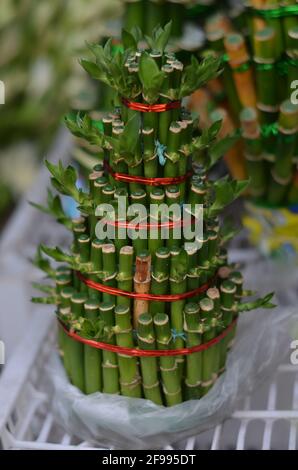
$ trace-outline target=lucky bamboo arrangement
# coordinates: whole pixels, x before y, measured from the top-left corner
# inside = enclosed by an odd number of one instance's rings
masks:
[[[226,132],[240,127],[242,131],[242,146],[231,150],[226,160],[234,177],[242,177],[244,173],[244,158],[246,171],[251,180],[250,189],[253,198],[271,205],[292,205],[298,202],[297,181],[298,176],[297,163],[298,135],[298,106],[295,100],[293,84],[297,77],[298,51],[298,4],[294,1],[279,2],[270,0],[262,1],[251,1],[250,7],[239,12],[234,18],[219,14],[215,15],[206,22],[207,39],[213,55],[222,56],[225,64],[221,83],[218,79],[209,86],[208,92],[213,98],[213,104],[209,109],[207,123],[221,116],[225,123]]]
[[[63,211],[60,198],[49,190],[48,207],[38,207],[51,214],[72,233],[73,241],[69,252],[40,245],[34,263],[55,281],[55,287],[35,284],[37,288],[49,294],[46,298],[34,298],[34,302],[55,303],[59,329],[59,348],[66,371],[72,383],[87,394],[98,392],[148,399],[159,405],[172,406],[189,399],[198,399],[205,395],[225,368],[227,354],[235,336],[237,316],[242,312],[260,307],[271,308],[272,294],[253,302],[243,302],[244,297],[251,294],[243,289],[243,278],[236,266],[229,264],[224,245],[234,234],[219,222],[219,215],[225,206],[233,201],[247,187],[247,182],[235,182],[226,178],[216,181],[208,180],[208,171],[234,141],[233,136],[217,142],[221,122],[215,123],[199,137],[193,137],[194,124],[191,114],[182,106],[181,99],[219,74],[219,61],[211,57],[199,62],[194,58],[186,68],[166,49],[170,33],[170,25],[155,28],[145,49],[139,49],[140,36],[138,28],[122,34],[123,50],[112,55],[110,41],[104,46],[90,45],[95,61],[81,60],[82,65],[92,76],[113,88],[118,96],[118,106],[102,119],[102,126],[87,115],[69,116],[65,120],[72,133],[104,148],[105,160],[94,167],[89,177],[89,192],[84,192],[76,187],[77,174],[73,167],[47,163],[53,187],[59,192],[73,197],[81,213],[80,218],[71,221]],[[171,207],[176,202],[180,212],[163,217],[158,210],[140,216],[137,225],[138,237],[132,235],[135,214],[119,211],[124,202],[131,208],[135,202],[143,208]],[[174,226],[181,223],[185,203],[192,224],[201,219],[204,229],[202,234],[194,233],[188,242],[181,236],[175,237]],[[104,221],[104,225],[114,227],[115,236],[99,236],[98,224]],[[54,269],[44,254],[63,264]],[[107,211],[101,212],[102,204],[109,204]]]

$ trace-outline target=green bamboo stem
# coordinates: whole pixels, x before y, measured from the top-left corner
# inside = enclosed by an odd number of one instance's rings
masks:
[[[176,38],[180,38],[182,36],[183,32],[183,24],[185,16],[185,12],[186,8],[184,2],[182,2],[178,0],[169,0],[168,3],[169,12],[169,16],[172,20],[172,36]]]
[[[159,120],[158,141],[163,145],[167,145],[168,139],[168,134],[172,119],[173,112],[170,110],[160,113]],[[173,88],[172,78],[174,70],[173,66],[169,64],[164,64],[161,70],[165,73],[165,78],[163,82],[160,99],[161,103],[166,103],[170,100],[164,96],[168,91],[169,89]]]
[[[154,137],[155,133],[153,128],[143,128],[142,131],[143,143],[144,149],[143,153],[144,171],[144,176],[147,178],[154,178],[158,176],[158,160],[157,155],[155,151],[155,142]],[[152,187],[148,186],[146,188],[148,193],[152,191]]]
[[[166,163],[164,169],[164,177],[174,177],[178,176],[178,163],[180,156],[179,154],[181,137],[181,126],[176,122],[171,124],[168,132],[166,156]]]
[[[85,391],[84,368],[84,348],[83,344],[69,337],[69,341],[67,343],[67,352],[69,359],[69,363],[70,377],[73,384],[83,392]],[[87,300],[86,295],[79,293],[75,293],[71,299],[71,312],[74,318],[78,319],[84,315],[84,304]]]
[[[115,245],[111,243],[102,245],[103,267],[104,277],[103,281],[105,285],[112,287],[116,287],[116,277],[117,273],[116,264],[116,254]],[[114,302],[114,298],[112,294],[103,293],[102,297],[104,302]]]
[[[151,225],[159,223],[161,220],[161,215],[159,210],[159,206],[164,203],[165,199],[165,194],[163,189],[159,188],[153,188],[150,194],[150,223]],[[162,235],[162,229],[157,227],[150,227],[150,230],[148,234],[148,249],[151,255],[153,263],[155,258],[157,250],[163,246],[164,242]]]
[[[112,394],[119,394],[119,371],[117,354],[111,351],[103,350],[102,353],[102,369],[103,389],[103,393]],[[115,327],[115,317],[114,310],[115,306],[113,302],[102,302],[99,307],[101,317],[104,321],[107,327],[111,328]],[[105,341],[109,344],[116,344],[115,336],[114,335]]]
[[[201,247],[198,250],[198,262],[200,267],[209,266],[209,237],[208,233],[204,233],[202,238],[197,237],[196,239]]]
[[[129,205],[128,194],[127,189],[123,187],[124,188],[118,188],[115,192],[114,199],[112,203],[115,208],[114,211],[115,216],[115,220],[122,222],[127,222],[127,209]],[[115,227],[115,233],[114,242],[116,250],[117,258],[119,258],[119,253],[122,247],[126,246],[128,244],[127,233],[126,228],[120,227]]]
[[[219,362],[218,355],[219,357],[219,351],[215,344],[209,348],[203,351],[202,385],[202,396],[206,395],[213,385],[217,377],[217,365]],[[204,327],[203,342],[205,343],[215,338],[217,333],[217,330],[214,322],[215,318],[214,303],[210,298],[206,297],[200,301],[201,318],[203,322]]]
[[[276,119],[279,107],[278,84],[278,77],[275,63],[278,57],[276,48],[275,47],[275,30],[269,27],[257,32],[254,36],[254,57],[256,72],[256,84],[257,90],[258,108],[261,113],[261,122],[265,123],[274,122]]]
[[[135,26],[136,26],[140,27],[142,31],[143,29],[143,18],[144,20],[143,8],[144,6],[142,0],[125,0],[125,16],[124,21],[125,29],[129,31]]]
[[[244,153],[246,161],[246,166],[248,174],[250,178],[250,186],[252,197],[261,197],[265,194],[267,182],[266,165],[263,159],[263,150],[260,129],[258,123],[256,110],[252,108],[244,108],[240,115],[240,119],[242,127],[242,134],[244,142]]]
[[[202,368],[203,352],[198,352],[186,355],[186,366],[185,389],[186,399],[199,399],[201,396]],[[202,344],[202,329],[199,315],[200,309],[197,303],[186,303],[184,310],[184,330],[187,335],[186,345],[190,348]]]
[[[166,405],[169,406],[173,406],[182,402],[182,396],[180,378],[176,361],[174,356],[161,356],[159,360],[163,392],[165,397]],[[156,343],[158,349],[163,350],[171,349],[172,335],[170,328],[169,319],[167,315],[163,313],[160,313],[154,316],[154,324],[156,335]]]
[[[69,274],[56,274],[56,280],[55,278],[56,288],[56,294],[59,296],[64,288],[69,287],[71,287],[72,282],[71,275]]]
[[[136,176],[138,177],[143,176],[144,172],[143,163],[144,162],[140,161],[135,165],[129,165],[128,168],[128,174],[131,176]],[[129,187],[130,193],[131,194],[135,192],[142,190],[142,186],[138,183],[129,183]]]
[[[221,308],[223,316],[223,325],[226,329],[232,322],[234,318],[235,312],[235,305],[236,285],[230,280],[225,280],[220,284]],[[221,342],[221,348],[220,361],[220,373],[224,372],[228,348],[229,344],[233,338],[233,334],[231,331]]]
[[[125,246],[121,248],[119,255],[119,269],[117,277],[117,287],[122,290],[129,292],[132,292],[133,286],[133,260],[134,252],[133,247],[129,246]],[[131,306],[131,302],[129,298],[118,296],[117,299],[117,306],[122,306],[128,308]]]
[[[276,51],[278,59],[282,54],[284,49],[283,39],[282,22],[283,21],[279,18],[266,18],[265,23],[268,26],[274,29],[275,33],[275,42],[274,46],[277,52]],[[265,9],[278,8],[279,6],[279,0],[264,0],[264,1],[261,8]]]
[[[206,186],[204,182],[200,180],[192,179],[191,186],[189,191],[188,198],[187,202],[190,207],[191,213],[194,217],[198,217],[200,214],[200,208],[195,206],[204,204],[207,192]]]
[[[286,51],[287,50],[297,49],[297,47],[293,47],[293,39],[294,39],[295,42],[295,38],[292,38],[291,37],[290,33],[293,29],[297,28],[297,17],[293,15],[288,15],[290,16],[287,16],[282,19],[283,29],[283,35],[285,47]],[[282,5],[285,6],[295,5],[296,4],[296,0],[283,0]],[[297,37],[296,36],[296,41],[297,41]]]
[[[80,258],[80,263],[88,263],[90,259],[90,239],[89,235],[85,234],[83,234],[78,237],[79,259]]]
[[[272,204],[280,204],[285,200],[293,174],[293,155],[294,155],[296,139],[295,139],[298,127],[298,107],[288,100],[283,102],[280,108],[280,113],[278,122],[279,130],[276,151],[276,158],[271,175],[271,181],[268,193],[268,202]]]
[[[74,288],[69,286],[65,287],[64,286],[60,293],[61,308],[70,308],[71,304],[71,298],[74,293]]]
[[[169,222],[180,223],[182,219],[180,208],[180,197],[179,186],[168,186],[166,190],[166,202],[168,207],[175,206],[179,208],[179,216],[176,215],[175,212],[169,212]],[[176,228],[168,228],[169,236],[166,243],[169,248],[180,246],[182,242],[182,230],[180,226]]]
[[[286,50],[291,53],[292,52],[297,52],[298,48],[298,31],[297,20],[296,18],[292,18],[290,19],[296,21],[294,22],[296,23],[291,26],[292,27],[287,29],[286,39],[287,45]]]
[[[145,9],[145,17],[146,19],[145,24],[146,34],[151,36],[153,30],[157,24],[163,25],[166,23],[165,18],[165,14],[166,2],[163,0],[150,0],[146,2]]]
[[[67,374],[70,380],[71,376],[71,371],[70,362],[69,349],[70,351],[69,343],[71,339],[64,330],[61,324],[58,322],[58,339],[59,353],[64,365]],[[69,322],[71,315],[71,311],[70,306],[64,307],[61,306],[59,309],[59,315],[66,326]]]
[[[84,345],[84,368],[85,390],[85,394],[91,394],[102,390],[102,367],[101,363],[102,359],[102,354],[101,350],[92,347],[88,345]],[[99,305],[97,302],[89,301],[84,304],[85,318],[94,321],[98,320],[99,314]]]
[[[136,254],[137,255],[147,249],[148,245],[147,236],[147,228],[140,228],[135,230],[136,238],[133,238],[132,241],[133,247]],[[141,189],[132,193],[131,194],[131,203],[140,205],[147,206],[147,195],[145,189]],[[147,224],[147,218],[141,221],[143,224]],[[128,230],[128,236],[131,237],[132,234],[129,228]]]
[[[121,395],[137,398],[141,398],[142,396],[141,382],[138,367],[137,357],[128,356],[118,353],[118,359],[120,378]],[[116,342],[119,347],[133,348],[134,344],[132,328],[130,311],[129,307],[123,305],[119,305],[115,308],[116,330]]]
[[[103,176],[96,178],[96,180],[94,182],[94,206],[96,207],[101,204],[103,203],[103,195],[102,193],[103,189],[107,184],[107,178],[104,176]]]
[[[78,240],[79,236],[86,233],[86,227],[84,223],[74,223],[74,220],[73,222],[73,229],[72,227],[73,235],[73,252],[74,254],[78,254],[79,253],[79,249]]]
[[[162,405],[163,403],[162,397],[159,384],[157,357],[142,357],[141,355],[140,360],[142,376],[142,384],[145,398],[150,400],[158,405]],[[137,336],[140,349],[145,350],[149,350],[156,349],[156,344],[152,318],[149,314],[143,313],[137,318]]]
[[[187,254],[180,248],[172,248],[171,252],[170,273],[170,290],[171,294],[182,294],[186,292],[187,286]],[[179,301],[171,302],[170,313],[171,326],[175,332],[179,335],[183,334],[183,311],[185,303],[185,300],[177,300]],[[184,347],[184,341],[182,337],[177,336],[174,341],[174,348],[179,349]],[[179,366],[179,370],[182,378],[183,371],[184,357],[182,356],[177,356],[177,362]]]
[[[151,293],[155,295],[163,295],[167,294],[169,286],[169,273],[170,253],[169,249],[165,247],[162,247],[157,249],[152,272],[151,279]],[[149,302],[149,311],[153,318],[155,314],[165,312],[166,306],[166,302],[154,301]]]
[[[102,203],[105,204],[109,203],[113,198],[115,193],[115,188],[114,186],[110,184],[106,184],[102,189]]]

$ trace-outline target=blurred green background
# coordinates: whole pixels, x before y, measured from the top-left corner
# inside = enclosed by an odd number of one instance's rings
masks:
[[[123,1],[117,0],[0,0],[0,78],[5,88],[5,103],[0,105],[0,226],[3,225],[16,200],[31,184],[38,170],[40,160],[45,154],[61,121],[63,114],[71,108],[85,107],[89,108],[96,107],[97,97],[96,87],[88,79],[78,62],[78,58],[87,53],[85,41],[96,42],[109,33],[111,19],[121,16]]]

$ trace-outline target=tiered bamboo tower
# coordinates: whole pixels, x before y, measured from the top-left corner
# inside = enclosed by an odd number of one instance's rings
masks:
[[[64,366],[71,382],[86,394],[97,392],[149,399],[158,405],[172,406],[189,399],[199,399],[207,393],[224,370],[228,351],[232,344],[239,313],[261,306],[271,308],[271,294],[253,302],[244,302],[243,278],[236,266],[229,264],[224,244],[234,235],[219,220],[219,215],[227,204],[231,203],[248,184],[224,179],[213,182],[208,179],[208,171],[230,145],[233,139],[216,140],[222,123],[215,123],[199,137],[193,138],[194,121],[183,106],[182,99],[219,74],[219,60],[210,57],[199,63],[194,57],[187,68],[166,50],[170,33],[170,25],[154,30],[145,50],[137,48],[141,39],[137,30],[122,32],[123,51],[111,54],[111,40],[103,47],[96,45],[90,47],[95,57],[94,61],[82,60],[83,67],[96,79],[101,80],[116,91],[119,105],[99,123],[87,115],[67,118],[66,122],[72,133],[104,149],[105,161],[97,163],[89,177],[89,192],[84,192],[76,188],[77,175],[73,168],[47,163],[53,187],[60,193],[73,196],[81,213],[81,218],[70,220],[62,211],[60,197],[49,192],[48,208],[43,208],[69,229],[74,239],[68,253],[59,248],[40,247],[34,263],[55,280],[56,287],[35,285],[51,295],[34,301],[56,304],[59,329],[59,347]],[[194,227],[201,220],[203,233],[192,233],[189,240],[175,233],[176,228],[185,228],[184,211]],[[170,208],[175,202],[178,212],[161,215],[160,207]],[[63,264],[55,270],[41,252]],[[120,201],[130,207],[123,215],[120,210]],[[100,231],[102,226],[116,230],[105,234]],[[110,204],[106,213],[101,212],[102,204]],[[193,160],[200,161],[194,173]],[[138,221],[132,210],[138,208]]]

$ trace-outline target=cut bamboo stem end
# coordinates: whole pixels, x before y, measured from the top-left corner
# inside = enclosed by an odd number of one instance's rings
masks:
[[[136,257],[136,263],[134,281],[134,292],[141,294],[146,294],[150,292],[151,276],[151,255],[146,252],[138,254],[140,255]],[[134,299],[134,316],[133,314],[134,321],[134,327],[137,326],[140,315],[144,313],[148,313],[149,309],[149,305],[148,301],[138,299]]]

